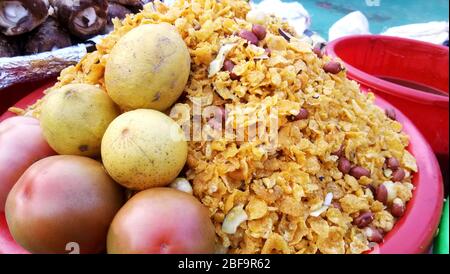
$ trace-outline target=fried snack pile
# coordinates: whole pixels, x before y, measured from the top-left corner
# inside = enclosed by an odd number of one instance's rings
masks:
[[[175,26],[189,48],[192,61],[190,78],[182,96],[172,109],[192,109],[198,98],[206,106],[212,105],[227,108],[228,116],[225,122],[236,128],[258,122],[267,123],[277,119],[278,139],[274,147],[269,146],[271,135],[243,142],[218,137],[211,141],[189,141],[188,167],[185,175],[193,185],[194,195],[209,209],[217,234],[217,252],[238,253],[361,253],[369,250],[389,232],[403,213],[405,205],[412,197],[412,173],[417,171],[415,159],[406,149],[409,141],[400,123],[386,116],[384,111],[374,105],[374,94],[361,94],[358,84],[347,79],[345,71],[330,69],[331,58],[317,53],[281,19],[271,16],[249,13],[250,7],[246,1],[219,0],[179,0],[169,7],[159,2],[148,4],[141,13],[127,16],[123,22],[115,21],[115,30],[97,46],[97,51],[89,54],[77,65],[62,71],[57,87],[72,83],[97,84],[104,88],[104,68],[112,48],[123,35],[138,25],[167,22]],[[251,31],[255,22],[263,26],[268,34],[256,44],[242,37],[242,30]],[[252,113],[262,106],[267,110],[278,109],[277,117],[265,110],[256,120],[248,118],[229,119],[233,112]],[[216,63],[222,64],[219,52],[223,48],[228,62],[235,65],[230,69],[218,69],[210,64],[217,58]],[[204,117],[200,121],[209,129],[209,120]]]

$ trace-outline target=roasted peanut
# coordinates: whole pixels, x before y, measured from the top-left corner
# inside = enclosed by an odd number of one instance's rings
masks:
[[[343,70],[343,68],[339,62],[333,61],[331,61],[327,63],[323,66],[324,71],[328,73],[335,74],[337,74]]]
[[[295,116],[293,118],[294,121],[307,119],[309,117],[309,113],[307,109],[301,108],[298,114]]]
[[[374,219],[374,214],[371,212],[366,212],[359,215],[359,216],[355,218],[353,223],[359,228],[364,228],[368,226]]]
[[[245,39],[251,43],[251,44],[258,45],[259,41],[258,37],[252,32],[247,30],[241,30],[239,33],[239,37]]]
[[[397,182],[402,181],[405,177],[405,171],[403,169],[399,168],[400,169],[395,170],[392,175],[392,181]]]
[[[255,35],[260,41],[264,39],[265,38],[267,33],[265,27],[262,27],[264,26],[258,24],[254,24],[252,27],[252,31]]]
[[[347,158],[343,157],[341,157],[338,161],[338,170],[342,172],[344,174],[348,174],[350,171],[352,167],[350,162]]]
[[[366,177],[370,177],[370,171],[362,167],[358,166],[354,166],[349,172],[349,174],[357,179],[359,179],[364,176]]]
[[[385,162],[387,167],[391,169],[392,170],[396,170],[400,167],[400,163],[397,158],[393,157],[389,157],[391,158],[387,158]]]
[[[384,204],[386,204],[388,199],[388,192],[386,186],[382,184],[380,184],[377,189],[376,192],[376,200]]]
[[[401,199],[397,198],[396,197],[393,201],[391,208],[391,213],[393,216],[398,218],[403,216],[405,212],[405,205]]]
[[[313,51],[316,55],[317,57],[322,58],[323,56],[323,52],[321,46],[322,45],[316,45],[313,49]]]
[[[230,60],[226,60],[225,59],[223,68],[226,72],[227,70],[230,74],[230,79],[233,80],[238,80],[239,78],[233,71],[235,64]]]
[[[383,240],[383,234],[377,228],[371,227],[366,227],[364,231],[367,238],[370,242],[381,243]]]

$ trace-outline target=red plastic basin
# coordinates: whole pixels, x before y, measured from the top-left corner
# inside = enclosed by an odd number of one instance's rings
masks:
[[[339,58],[345,63],[349,78],[359,82],[363,89],[369,89],[386,100],[400,110],[411,119],[427,139],[434,151],[444,162],[448,164],[449,144],[449,100],[448,96],[449,86],[449,49],[446,47],[408,39],[394,37],[371,35],[362,35],[358,36],[350,36],[335,40],[328,44],[326,50],[328,55]],[[380,79],[379,77],[386,77],[402,80],[417,84],[442,91],[443,95],[434,94],[421,91],[417,88],[413,88]]]
[[[407,117],[397,110],[397,120],[404,125],[404,132],[410,136],[410,144],[408,149],[412,154],[416,156],[419,172],[414,175],[413,182],[415,186],[413,197],[407,205],[406,213],[397,223],[393,229],[386,236],[384,242],[372,250],[371,254],[408,254],[427,253],[436,232],[440,219],[443,203],[443,193],[442,178],[437,160],[430,146],[419,131]],[[26,253],[12,238],[10,234],[2,212],[0,212],[0,254],[5,253]],[[18,102],[15,106],[23,108],[33,103],[41,97],[47,85],[33,92],[29,95]],[[381,98],[376,98],[376,104],[382,108],[392,108],[392,106]],[[0,122],[5,119],[15,115],[9,112],[5,112],[0,118]]]

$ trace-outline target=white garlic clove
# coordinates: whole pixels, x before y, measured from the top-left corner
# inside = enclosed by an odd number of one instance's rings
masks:
[[[169,186],[169,187],[191,194],[193,194],[193,190],[191,185],[187,179],[183,178],[176,178]]]
[[[222,224],[222,230],[223,232],[228,234],[232,234],[236,233],[237,229],[240,225],[242,223],[248,220],[248,216],[243,208],[245,206],[241,204],[235,207],[229,211],[224,220]]]

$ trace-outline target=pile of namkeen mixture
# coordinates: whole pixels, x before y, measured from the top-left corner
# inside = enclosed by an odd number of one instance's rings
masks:
[[[166,112],[183,127],[189,121],[201,121],[203,138],[195,138],[192,126],[189,135],[187,164],[182,173],[192,186],[194,194],[208,209],[215,228],[218,253],[361,253],[369,250],[382,241],[405,211],[405,205],[412,197],[412,173],[418,171],[414,157],[406,150],[408,139],[391,110],[385,111],[374,105],[374,94],[363,94],[356,83],[347,79],[345,70],[338,61],[324,55],[319,47],[314,48],[285,22],[271,15],[250,11],[250,5],[245,1],[219,0],[178,0],[170,7],[158,2],[146,5],[141,13],[129,16],[122,22],[116,21],[114,31],[77,65],[63,70],[55,89],[75,82],[98,85],[112,96],[115,102],[123,99],[113,95],[105,83],[105,71],[110,53],[123,36],[140,25],[166,23],[173,25],[186,44],[191,58],[189,78],[181,96]],[[196,108],[204,109],[213,105],[222,111],[212,117],[194,113]],[[249,128],[257,124],[268,133],[251,137]],[[235,130],[243,129],[242,136],[224,136],[224,128]],[[130,98],[121,104],[133,109],[138,108]],[[31,108],[39,115],[40,103]],[[162,94],[156,94],[153,101],[157,101]],[[178,115],[187,111],[188,116]]]

